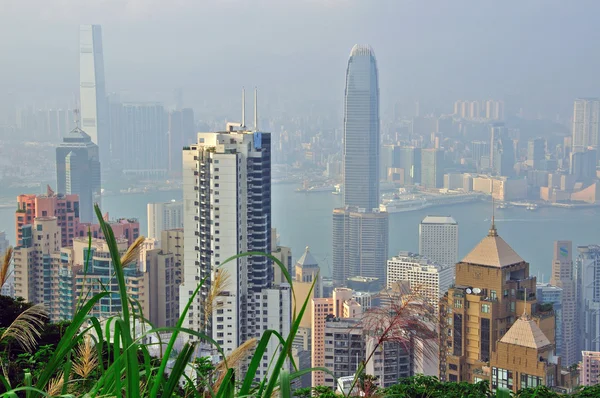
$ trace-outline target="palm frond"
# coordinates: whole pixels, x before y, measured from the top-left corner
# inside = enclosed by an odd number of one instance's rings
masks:
[[[145,240],[145,237],[141,236],[136,239],[136,240],[128,249],[126,253],[121,257],[121,266],[124,268],[135,261],[138,261],[140,256],[140,252],[142,248],[143,244]]]
[[[61,371],[57,376],[50,380],[47,386],[46,391],[49,396],[58,396],[62,394],[63,387],[64,383],[64,375]]]
[[[228,272],[224,270],[217,270],[215,277],[211,284],[210,290],[204,303],[204,309],[205,323],[207,324],[212,315],[214,308],[216,298],[226,289],[229,283],[230,276]]]
[[[231,368],[236,368],[251,355],[251,352],[256,348],[258,341],[256,337],[248,340],[234,350],[227,356],[226,360],[222,360],[215,368],[215,372],[219,375],[213,386],[214,392],[218,391],[227,373],[227,370]]]
[[[98,365],[98,359],[96,355],[96,351],[94,348],[92,340],[90,335],[85,335],[83,343],[80,344],[76,350],[76,357],[73,366],[73,371],[79,376],[84,379],[87,379],[92,372]]]
[[[10,274],[9,272],[9,268],[12,260],[13,252],[13,247],[9,246],[3,255],[3,259],[2,263],[0,267],[0,288],[2,288],[6,282]]]
[[[39,339],[46,320],[48,318],[48,314],[43,304],[36,304],[21,313],[2,334],[0,341],[10,338],[14,338],[25,351],[32,352],[37,343],[37,339]]]

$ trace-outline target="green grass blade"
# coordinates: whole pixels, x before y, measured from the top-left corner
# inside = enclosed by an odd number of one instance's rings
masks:
[[[272,334],[273,334],[273,330],[265,330],[254,352],[241,387],[238,393],[241,396],[245,396],[250,394],[250,390],[254,381],[255,375],[257,371]]]
[[[104,344],[104,340],[102,332],[102,328],[99,321],[96,317],[91,317],[90,320],[94,329],[96,333],[96,337],[92,335],[92,338],[95,344],[95,347],[97,351],[98,359],[98,365],[101,369],[101,373],[104,373],[105,368],[104,367],[103,354]],[[107,344],[108,347],[111,344]]]
[[[161,396],[167,397],[171,397],[175,388],[178,384],[181,377],[185,372],[187,366],[194,352],[196,345],[190,343],[186,343],[177,358],[172,370],[169,375],[167,383],[164,391],[163,391]]]
[[[168,345],[163,356],[158,372],[158,376],[151,390],[150,395],[151,398],[157,398],[159,390],[164,383],[164,381],[161,375],[164,374],[167,364],[170,355],[172,351],[178,335],[181,330],[183,329],[182,326],[188,311],[196,296],[206,280],[204,279],[200,281],[200,282],[190,298],[187,303],[185,307],[181,313]]]
[[[235,381],[234,370],[231,368],[229,368],[220,386],[220,387],[215,396],[217,398],[233,398],[235,389]]]
[[[294,338],[300,326],[300,323],[308,305],[309,299],[318,278],[315,278],[308,293],[308,297],[304,302],[298,316],[294,320],[285,344],[279,356],[272,375],[264,392],[264,396],[271,397],[278,380],[277,373],[283,370],[283,367],[286,357],[292,357],[291,349]]]
[[[290,398],[292,397],[291,390],[290,375],[289,371],[283,369],[280,373],[279,383],[280,385],[280,392],[279,396],[282,398]]]
[[[126,288],[124,270],[121,263],[120,255],[115,237],[111,227],[103,218],[99,207],[96,203],[94,207],[99,223],[104,235],[112,260],[114,270],[119,288],[119,293],[121,304],[122,317],[125,324],[121,331],[123,343],[123,347],[127,347],[132,343],[131,322],[129,307],[129,302]],[[139,395],[139,387],[140,383],[139,374],[139,364],[137,358],[137,352],[128,352],[126,355],[127,377],[127,392],[129,396],[135,396]]]
[[[80,311],[76,313],[71,323],[62,337],[56,349],[54,354],[46,366],[39,378],[36,384],[37,389],[43,390],[50,379],[56,372],[67,354],[71,351],[81,338],[81,335],[76,336],[84,322],[88,319],[87,315],[93,306],[102,298],[106,296],[106,293],[100,293],[91,298],[88,302],[83,305]]]

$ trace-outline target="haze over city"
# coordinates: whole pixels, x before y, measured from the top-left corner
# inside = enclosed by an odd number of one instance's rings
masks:
[[[600,38],[595,19],[600,5],[593,1],[507,1],[497,2],[459,1],[282,1],[272,0],[244,1],[123,1],[84,2],[64,0],[54,2],[5,0],[0,5],[0,50],[5,61],[0,67],[0,89],[3,93],[16,92],[20,101],[33,100],[51,104],[60,100],[73,100],[77,90],[77,26],[81,23],[95,23],[103,26],[107,91],[121,93],[128,101],[147,100],[172,101],[172,88],[184,87],[184,100],[200,112],[209,109],[223,117],[237,110],[238,91],[241,86],[259,86],[264,94],[266,116],[274,116],[275,112],[316,109],[341,116],[340,94],[343,90],[343,77],[339,73],[349,50],[354,43],[368,43],[375,49],[380,64],[382,111],[388,113],[397,102],[409,108],[418,99],[431,110],[449,111],[449,104],[456,98],[508,98],[535,118],[539,112],[547,116],[568,115],[570,98],[593,95],[600,89],[596,75],[600,62],[595,46]]]
[[[598,1],[499,1],[187,0],[23,1],[5,0],[0,3],[0,361],[0,394],[29,388],[55,395],[174,397],[186,396],[307,398],[413,396],[417,390],[429,396],[600,397],[600,106]]]

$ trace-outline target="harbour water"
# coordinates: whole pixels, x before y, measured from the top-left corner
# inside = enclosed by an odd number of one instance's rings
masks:
[[[553,240],[572,240],[574,245],[600,244],[600,208],[571,209],[541,208],[535,212],[514,207],[495,211],[496,223],[499,234],[531,265],[531,272],[542,277],[547,281],[550,277]],[[297,184],[278,184],[272,186],[273,224],[277,229],[281,245],[291,246],[294,260],[302,254],[305,246],[310,246],[311,252],[319,262],[325,275],[331,274],[332,209],[341,205],[342,197],[328,192],[296,193]],[[402,251],[418,252],[418,224],[426,215],[449,215],[455,218],[459,224],[459,246],[460,256],[465,256],[488,232],[492,211],[491,202],[475,202],[400,213],[390,214],[390,233],[389,256]],[[139,219],[141,232],[145,234],[147,230],[146,203],[181,199],[181,191],[159,191],[140,194],[126,194],[103,197],[102,212],[109,212],[111,218],[134,217]],[[0,208],[0,230],[5,230],[10,241],[14,244],[15,229],[14,222],[14,208]]]

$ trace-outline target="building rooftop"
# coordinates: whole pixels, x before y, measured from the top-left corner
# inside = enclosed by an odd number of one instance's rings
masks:
[[[515,322],[500,340],[502,343],[512,344],[530,348],[538,349],[546,347],[551,345],[551,343],[538,326],[530,317],[525,314],[515,321]]]
[[[426,216],[421,223],[422,224],[457,224],[457,222],[450,216]]]
[[[483,238],[480,242],[467,256],[462,259],[462,263],[468,263],[472,264],[496,267],[502,267],[520,263],[525,261],[497,234],[494,224],[492,226],[487,236]]]
[[[318,267],[318,263],[310,253],[308,248],[310,247],[306,246],[305,251],[301,257],[297,262],[296,265],[301,267],[312,268]]]

